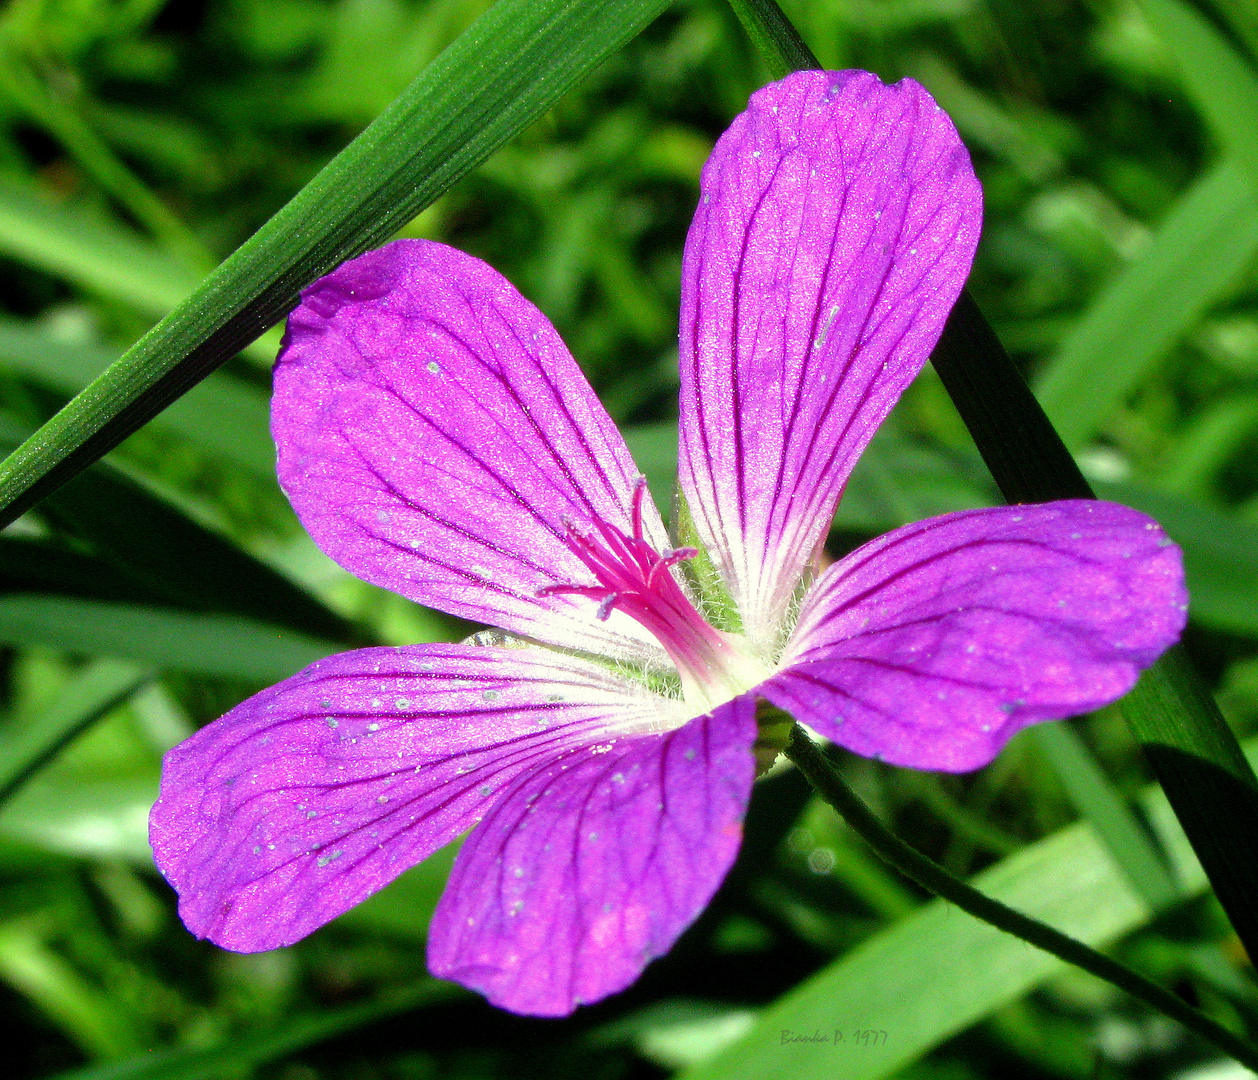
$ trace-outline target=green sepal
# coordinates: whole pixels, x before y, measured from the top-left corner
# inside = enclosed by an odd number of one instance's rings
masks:
[[[692,547],[698,552],[693,558],[682,561],[679,565],[699,604],[702,613],[715,628],[732,633],[743,633],[743,624],[741,614],[713,558],[699,535],[686,499],[678,483],[674,490],[670,533],[675,548]]]

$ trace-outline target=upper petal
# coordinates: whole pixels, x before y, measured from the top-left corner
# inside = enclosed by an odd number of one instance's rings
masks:
[[[180,915],[192,932],[236,951],[253,952],[291,944],[372,893],[480,820],[519,776],[543,769],[574,747],[678,725],[686,718],[673,703],[639,691],[598,664],[543,650],[441,645],[366,649],[334,656],[249,699],[166,754],[161,791],[149,823],[156,864],[180,895]]]
[[[1139,673],[1179,637],[1188,610],[1179,550],[1152,520],[1126,507],[1098,501],[1067,501],[948,514],[902,528],[863,546],[827,570],[807,598],[781,673],[757,689],[766,698],[850,750],[910,767],[964,772],[988,763],[1015,732],[1033,722],[1086,712],[1117,699],[1133,685]]]
[[[596,603],[570,595],[537,596],[546,584],[588,582],[590,574],[564,542],[566,520],[583,526],[596,516],[627,532],[637,472],[622,438],[549,321],[492,267],[455,249],[424,241],[398,241],[346,263],[310,287],[289,320],[287,339],[276,369],[272,418],[280,481],[306,528],[325,551],[352,573],[424,604],[556,644],[592,651],[662,657],[650,634],[621,613],[599,622]],[[667,543],[660,516],[648,496],[644,516],[645,535],[659,548]]]
[[[926,360],[968,273],[981,225],[981,190],[951,122],[920,85],[908,79],[888,87],[868,72],[800,72],[760,90],[718,143],[703,172],[702,195],[686,244],[682,285],[680,482],[702,540],[712,549],[753,639],[769,639],[828,524],[847,476],[873,432]]]
[[[666,951],[709,901],[736,857],[755,768],[751,748],[756,736],[753,699],[746,694],[668,734],[576,748],[519,778],[463,845],[429,930],[430,971],[478,990],[500,1007],[531,1015],[559,1016],[625,988],[651,959]]]

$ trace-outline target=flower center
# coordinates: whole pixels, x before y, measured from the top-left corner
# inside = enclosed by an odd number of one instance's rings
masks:
[[[583,533],[568,521],[566,543],[595,577],[597,585],[555,584],[539,590],[539,595],[580,595],[599,601],[598,617],[604,620],[617,608],[648,629],[672,659],[680,675],[686,700],[708,708],[737,696],[762,681],[770,672],[739,645],[737,637],[717,630],[699,612],[672,575],[671,567],[698,554],[696,548],[679,548],[660,555],[643,536],[642,507],[646,489],[645,480],[640,478],[632,499],[632,537],[602,519],[594,518],[594,534]]]

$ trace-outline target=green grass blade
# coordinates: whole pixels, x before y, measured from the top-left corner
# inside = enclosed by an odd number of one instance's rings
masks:
[[[0,597],[0,642],[17,646],[44,646],[92,656],[118,657],[164,668],[267,683],[286,678],[318,659],[340,650],[339,646],[245,618],[55,596],[13,595]]]
[[[774,0],[729,0],[730,5],[776,80],[792,71],[819,68],[819,62]]]
[[[1222,27],[1241,49],[1258,60],[1258,7],[1253,4],[1252,0],[1203,0],[1216,10],[1218,18],[1222,19]]]
[[[462,176],[549,107],[561,94],[655,18],[667,0],[501,0],[436,59],[375,121],[183,303],[0,466],[0,524],[11,520],[114,446],[289,311],[300,289],[346,259],[387,238]]]
[[[1129,884],[1149,909],[1155,912],[1168,908],[1180,898],[1180,891],[1146,830],[1099,766],[1080,738],[1067,723],[1035,725],[1029,732],[1029,736],[1053,769],[1081,817],[1088,821],[1127,878]]]
[[[15,718],[0,741],[0,804],[4,803],[21,784],[92,723],[132,695],[150,676],[145,670],[133,664],[111,660],[102,660],[94,663],[75,676],[52,701],[34,716]]]
[[[1241,452],[1248,437],[1258,429],[1258,398],[1242,393],[1220,399],[1207,407],[1185,427],[1177,445],[1167,456],[1166,468],[1158,477],[1159,490],[1190,496],[1212,494],[1215,478],[1221,469],[1236,455]]]
[[[52,93],[35,72],[29,60],[4,32],[0,30],[0,86],[31,119],[47,128],[106,192],[112,196],[180,261],[207,269],[212,263],[203,247],[191,232],[111,149],[84,120],[63,94]]]
[[[359,639],[353,626],[291,580],[107,463],[98,463],[52,494],[40,509],[43,517],[90,549],[85,552],[31,540],[7,540],[5,552],[11,560],[0,575],[21,591],[45,591],[230,614],[287,627],[302,634],[350,643]],[[16,445],[24,433],[0,416],[0,448]]]
[[[1184,0],[1140,0],[1140,5],[1177,63],[1185,87],[1226,150],[1246,163],[1254,179],[1258,179],[1258,72],[1209,19]]]
[[[434,980],[425,980],[406,990],[375,1001],[287,1019],[278,1027],[262,1032],[242,1035],[221,1046],[199,1050],[179,1049],[159,1051],[126,1060],[59,1073],[49,1080],[216,1080],[221,1077],[238,1076],[251,1069],[279,1059],[333,1037],[353,1031],[385,1018],[430,1005],[438,1004],[466,993],[459,987]]]
[[[1151,667],[1119,708],[1154,770],[1197,853],[1220,902],[1250,955],[1258,955],[1258,779],[1214,702],[1178,645]],[[949,317],[931,360],[1006,500],[1013,503],[1093,496],[1075,461],[971,297],[964,291]],[[1222,166],[1236,172],[1238,185],[1248,184],[1247,171],[1237,165]]]
[[[882,1080],[949,1038],[1068,967],[1064,963],[936,899],[851,951],[769,1007],[750,1032],[713,1059],[684,1073],[683,1080],[755,1080],[770,1076],[788,1076],[796,1080]],[[1147,922],[1152,914],[1130,885],[1090,826],[1082,821],[1033,844],[976,876],[971,883],[983,892],[1096,948],[1105,946]],[[1187,893],[1199,893],[1207,882],[1161,793],[1148,794],[1145,809]],[[964,977],[940,978],[940,957]],[[827,1036],[828,1042],[792,1041],[791,1036]]]
[[[269,401],[262,390],[221,372],[215,372],[153,419],[153,426],[176,435],[257,475],[273,479],[275,472],[275,449],[269,433]],[[118,352],[97,346],[78,345],[60,341],[15,319],[0,318],[0,364],[52,390],[72,396],[81,390],[118,358]]]
[[[1159,228],[1146,252],[1099,296],[1041,374],[1036,394],[1068,447],[1077,450],[1135,386],[1142,375],[1197,321],[1207,306],[1247,268],[1258,249],[1258,73],[1201,14],[1179,0],[1141,0],[1144,7],[1179,66],[1185,87],[1224,147],[1224,157],[1184,195]]]
[[[1145,672],[1137,686],[1118,706],[1174,807],[1235,930],[1248,950],[1258,954],[1258,780],[1214,701],[1194,673],[1180,646],[1176,646]],[[963,293],[931,358],[1005,498],[1012,503],[1092,496],[1076,464],[971,299]]]
[[[0,251],[71,281],[92,292],[121,301],[145,313],[159,317],[186,299],[197,285],[197,276],[181,263],[119,225],[58,204],[16,180],[7,177],[0,180]]]
[[[87,1055],[114,1058],[136,1053],[143,1045],[130,1022],[127,1009],[84,975],[48,942],[48,928],[38,912],[0,923],[0,978],[32,1002],[70,1036]]]
[[[92,545],[95,553],[140,587],[151,601],[181,608],[230,614],[290,628],[300,633],[348,643],[358,639],[353,626],[289,579],[228,540],[202,526],[121,473],[105,468],[92,468],[55,493],[43,505],[44,516]]]
[[[1206,307],[1240,276],[1258,252],[1258,185],[1240,159],[1232,155],[1210,169],[1172,208],[1142,255],[1103,290],[1073,329],[1036,381],[1036,395],[1069,448],[1079,449],[1113,412],[1148,369],[1199,319]]]

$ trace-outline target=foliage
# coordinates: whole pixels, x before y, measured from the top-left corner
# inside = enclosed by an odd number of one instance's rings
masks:
[[[11,1075],[172,1076],[352,1077],[662,1075],[694,1065],[713,1074],[943,1077],[1177,1075],[1211,1052],[1095,983],[922,897],[879,865],[790,772],[759,784],[743,856],[711,910],[630,992],[562,1022],[519,1021],[424,976],[423,931],[450,860],[444,852],[298,947],[238,957],[191,940],[149,861],[142,827],[163,749],[262,685],[346,644],[462,638],[470,630],[351,579],[321,557],[296,524],[273,479],[265,409],[273,331],[0,536],[0,781],[32,774],[0,812],[0,977]],[[783,5],[823,63],[921,79],[957,121],[985,186],[988,223],[970,287],[1101,493],[1154,513],[1185,548],[1194,603],[1189,644],[1242,736],[1258,729],[1258,233],[1252,114],[1258,107],[1258,24],[1237,0],[800,0]],[[0,15],[0,438],[15,446],[274,214],[490,5],[483,0],[12,0]],[[680,249],[710,144],[769,73],[724,3],[680,1],[400,232],[450,242],[493,263],[551,316],[618,420],[659,498],[671,488]],[[1027,732],[983,773],[942,779],[849,759],[846,775],[899,833],[946,864],[1119,956],[1242,1031],[1258,1021],[1253,975],[1188,856],[1114,710],[1077,723],[1073,744]],[[928,368],[854,475],[830,541],[835,553],[907,520],[998,498],[945,392]],[[782,1028],[846,1041],[772,1045]]]

